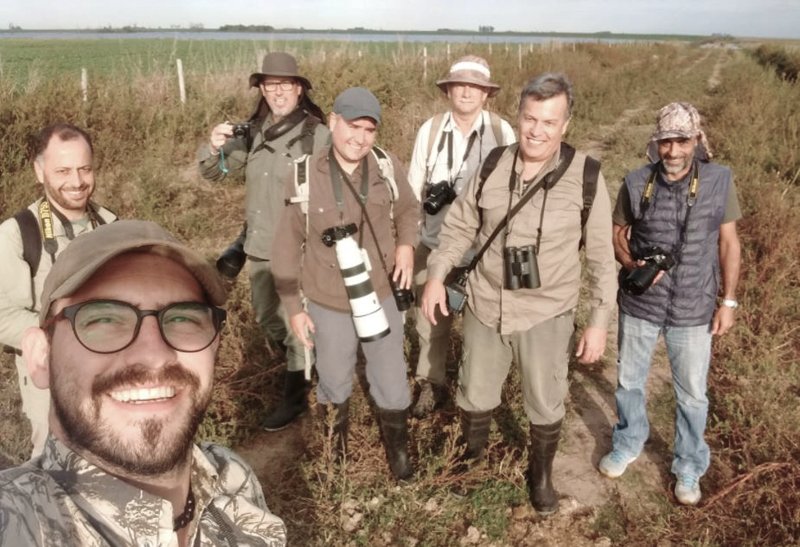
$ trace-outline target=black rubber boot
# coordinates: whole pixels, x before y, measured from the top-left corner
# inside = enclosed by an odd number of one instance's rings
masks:
[[[400,481],[408,481],[412,478],[414,471],[408,455],[408,409],[400,410],[390,410],[378,408],[380,426],[390,468],[394,477]]]
[[[348,437],[349,415],[349,398],[342,403],[333,405],[336,413],[334,419],[332,435],[333,451],[334,461],[339,462],[343,461],[346,457],[348,453],[348,446],[347,441]]]
[[[305,371],[287,371],[285,378],[284,393],[284,398],[273,411],[273,412],[262,421],[262,428],[267,431],[277,431],[286,427],[296,418],[305,412],[307,408],[306,392],[308,383],[305,379]]]
[[[558,510],[558,496],[552,484],[552,467],[560,436],[562,421],[547,425],[530,425],[531,443],[529,453],[529,472],[528,479],[530,491],[530,500],[535,510],[542,515],[549,515]]]
[[[462,434],[466,449],[462,459],[463,461],[476,463],[483,459],[484,451],[487,444],[491,426],[492,411],[473,412],[461,411]]]

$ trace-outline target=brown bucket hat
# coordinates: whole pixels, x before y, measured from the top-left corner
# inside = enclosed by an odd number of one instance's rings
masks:
[[[261,72],[257,72],[250,75],[249,82],[251,87],[258,87],[260,83],[266,76],[281,77],[289,77],[300,81],[306,90],[312,89],[312,85],[308,79],[298,73],[298,68],[296,59],[290,54],[282,52],[273,52],[265,55],[262,61],[262,67]]]
[[[472,55],[468,55],[458,59],[450,68],[448,74],[442,79],[437,81],[436,84],[444,93],[447,93],[447,86],[451,83],[465,83],[477,85],[486,88],[490,97],[494,96],[500,89],[499,85],[491,81],[491,73],[487,61],[480,57]]]

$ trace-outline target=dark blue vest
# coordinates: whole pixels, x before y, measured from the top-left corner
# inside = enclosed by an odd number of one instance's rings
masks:
[[[689,214],[685,235],[685,243],[681,246],[681,233],[686,217],[688,193],[692,170],[683,181],[666,182],[659,173],[655,178],[655,187],[649,206],[642,214],[642,195],[647,181],[654,169],[658,169],[658,164],[651,164],[628,174],[623,182],[627,187],[634,219],[631,229],[630,247],[633,257],[640,257],[648,247],[657,246],[672,253],[678,262],[663,277],[660,281],[638,296],[619,290],[618,302],[620,310],[626,314],[664,326],[696,326],[710,323],[715,309],[719,283],[719,228],[723,220],[732,178],[729,168],[714,163],[696,162],[698,166],[699,183],[696,200]],[[619,275],[627,274],[623,268]]]

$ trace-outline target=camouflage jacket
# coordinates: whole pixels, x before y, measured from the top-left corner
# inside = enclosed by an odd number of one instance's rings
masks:
[[[178,536],[173,530],[172,504],[162,498],[152,495],[105,472],[87,461],[51,436],[42,455],[20,466],[0,472],[0,545],[26,546],[31,545],[61,547],[76,545],[85,546],[133,546],[162,547],[178,545]],[[259,484],[251,468],[235,454],[219,445],[204,444],[194,447],[191,481],[196,503],[195,517],[189,525],[189,544],[195,546],[227,545],[234,546],[285,546],[286,530],[281,519],[269,512]]]

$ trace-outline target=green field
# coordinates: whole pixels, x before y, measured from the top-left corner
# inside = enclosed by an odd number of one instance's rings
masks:
[[[670,503],[669,455],[671,450],[671,386],[663,385],[650,394],[654,437],[665,441],[648,444],[653,472],[637,471],[604,488],[602,502],[591,503],[574,495],[575,508],[542,521],[528,511],[523,479],[526,459],[525,421],[515,374],[504,391],[504,410],[496,414],[487,466],[464,478],[452,473],[459,430],[452,402],[429,420],[412,422],[413,450],[419,477],[412,487],[397,488],[389,480],[375,422],[362,389],[355,388],[350,445],[359,447],[344,473],[329,466],[330,445],[313,417],[278,437],[258,432],[257,421],[277,398],[282,362],[266,357],[251,313],[246,275],[231,287],[228,324],[219,358],[214,404],[201,430],[201,436],[241,448],[259,472],[270,507],[287,522],[292,545],[592,545],[596,544],[793,545],[800,539],[800,271],[800,86],[778,75],[769,61],[759,60],[748,48],[670,43],[548,45],[518,52],[517,47],[452,45],[449,60],[443,45],[430,50],[426,68],[418,45],[107,40],[41,41],[1,40],[0,47],[0,217],[5,218],[38,196],[28,150],[34,132],[51,121],[67,120],[86,127],[95,138],[99,200],[122,216],[156,220],[212,259],[240,230],[244,191],[238,180],[215,185],[200,179],[193,156],[216,122],[246,118],[256,99],[245,80],[265,51],[284,48],[298,54],[303,71],[315,85],[314,99],[327,113],[340,90],[358,84],[372,89],[385,107],[378,142],[408,161],[416,131],[425,119],[446,105],[434,84],[456,57],[468,51],[486,56],[503,89],[490,106],[515,124],[518,91],[527,79],[544,70],[565,71],[575,83],[576,105],[567,140],[601,158],[613,200],[623,173],[644,163],[644,149],[658,107],[675,100],[692,101],[702,112],[716,160],[734,168],[744,217],[739,226],[744,255],[736,328],[715,344],[710,384],[711,408],[708,433],[713,465],[703,481],[704,503],[691,510]],[[555,465],[576,445],[590,482],[603,480],[592,471],[591,444],[610,435],[610,424],[582,439],[574,433],[595,409],[586,393],[608,398],[616,353],[612,339],[602,364],[590,368],[574,366],[565,440]],[[8,354],[0,356],[0,421],[6,425],[0,441],[0,465],[22,461],[28,452],[26,423],[19,413],[15,368]],[[174,64],[180,57],[186,70],[187,103],[180,102]],[[476,487],[463,500],[448,493],[453,483]],[[89,69],[89,86],[85,101],[80,90],[80,67]],[[459,344],[454,338],[450,373],[456,368]],[[413,364],[417,343],[409,336],[408,357]]]

